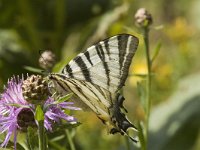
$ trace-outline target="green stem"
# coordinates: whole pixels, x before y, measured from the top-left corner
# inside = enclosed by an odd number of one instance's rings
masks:
[[[44,125],[44,121],[42,120],[43,121],[39,121],[39,126],[38,130],[39,134],[38,132],[39,140],[39,150],[46,150],[46,142],[45,138]]]
[[[150,113],[151,105],[151,97],[150,99],[151,93],[151,62],[149,48],[149,29],[148,27],[144,27],[144,42],[146,54],[147,70],[147,76],[146,91],[146,115],[145,130],[145,140],[146,146],[145,150],[147,148],[148,138],[149,122]]]
[[[130,146],[129,139],[127,136],[125,139],[127,150],[131,150]]]
[[[146,141],[144,133],[143,123],[139,121],[138,124],[138,132],[139,130],[138,135],[140,142],[141,146],[141,150],[146,150]]]
[[[75,145],[74,144],[71,136],[69,130],[66,130],[66,135],[69,143],[70,149],[71,150],[76,150],[75,147]]]

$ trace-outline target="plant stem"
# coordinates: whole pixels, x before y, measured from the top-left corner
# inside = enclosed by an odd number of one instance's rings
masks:
[[[38,130],[39,134],[38,132],[39,140],[39,150],[46,150],[46,142],[45,138],[44,125],[44,121],[42,120],[40,121],[39,122],[39,126]]]
[[[75,147],[75,145],[74,144],[71,136],[69,130],[66,130],[66,135],[69,143],[70,149],[71,150],[76,150]]]
[[[126,148],[127,150],[131,150],[130,146],[129,139],[127,136],[125,139],[126,144]]]
[[[149,48],[149,29],[148,27],[144,27],[144,33],[143,31],[145,49],[146,53],[147,70],[147,75],[146,90],[146,115],[145,130],[145,139],[146,147],[147,149],[148,137],[149,121],[150,114],[151,104],[151,97],[150,99],[151,95],[151,62]]]

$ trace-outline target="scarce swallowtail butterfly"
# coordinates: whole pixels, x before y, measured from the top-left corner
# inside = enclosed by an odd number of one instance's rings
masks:
[[[126,110],[123,106],[124,97],[118,92],[124,85],[128,75],[128,71],[139,42],[137,37],[129,34],[120,34],[104,40],[88,48],[84,53],[80,53],[78,56],[73,59],[62,69],[60,73],[51,73],[48,78],[53,81],[54,85],[58,91],[66,92],[72,92],[94,112],[95,112],[97,116],[104,124],[108,126],[109,132],[112,134],[119,132],[123,135],[128,135],[133,141],[137,141],[131,137],[127,133],[129,129],[137,130],[133,124],[128,120],[126,116],[121,110]]]

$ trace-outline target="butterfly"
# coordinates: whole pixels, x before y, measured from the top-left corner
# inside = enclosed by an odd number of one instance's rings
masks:
[[[124,85],[127,78],[130,65],[133,57],[135,53],[139,42],[138,38],[132,35],[128,34],[121,34],[108,38],[97,43],[88,48],[85,52],[79,54],[73,59],[62,69],[60,73],[51,73],[48,78],[55,84],[56,90],[64,92],[71,92],[75,95],[94,112],[97,116],[108,128],[110,134],[120,133],[123,135],[127,135],[134,141],[136,141],[135,139],[129,136],[127,132],[130,129],[137,130],[135,126],[128,120],[126,115],[122,112],[127,110],[123,107],[123,102],[125,99],[119,92]]]

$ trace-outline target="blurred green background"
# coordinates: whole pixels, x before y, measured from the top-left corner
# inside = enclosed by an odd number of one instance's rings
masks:
[[[153,150],[200,150],[200,144],[200,59],[200,0],[195,0],[191,1],[185,0],[151,0],[147,1],[143,0],[50,0],[46,1],[40,0],[0,0],[0,91],[3,91],[3,86],[11,76],[29,72],[23,67],[28,66],[39,68],[38,61],[40,50],[51,50],[56,54],[58,62],[64,61],[67,62],[89,46],[105,38],[121,33],[130,33],[140,38],[140,44],[138,50],[130,69],[130,74],[139,73],[139,74],[146,73],[146,65],[144,49],[141,32],[136,26],[134,20],[134,15],[138,8],[145,7],[152,14],[153,20],[150,33],[150,43],[151,55],[159,42],[162,46],[158,56],[153,65],[152,102],[153,104],[150,122],[150,131],[148,149]],[[88,150],[92,149],[99,150],[121,150],[129,148],[131,149],[137,149],[131,142],[127,143],[127,139],[119,135],[108,135],[106,129],[93,113],[89,112],[80,112],[75,114],[82,124],[77,129],[74,138],[76,149],[81,150]],[[144,111],[139,101],[137,90],[137,82],[143,81],[141,77],[130,76],[124,88],[124,94],[126,98],[125,105],[129,111],[128,115],[131,121],[136,123],[137,120],[144,119]]]

